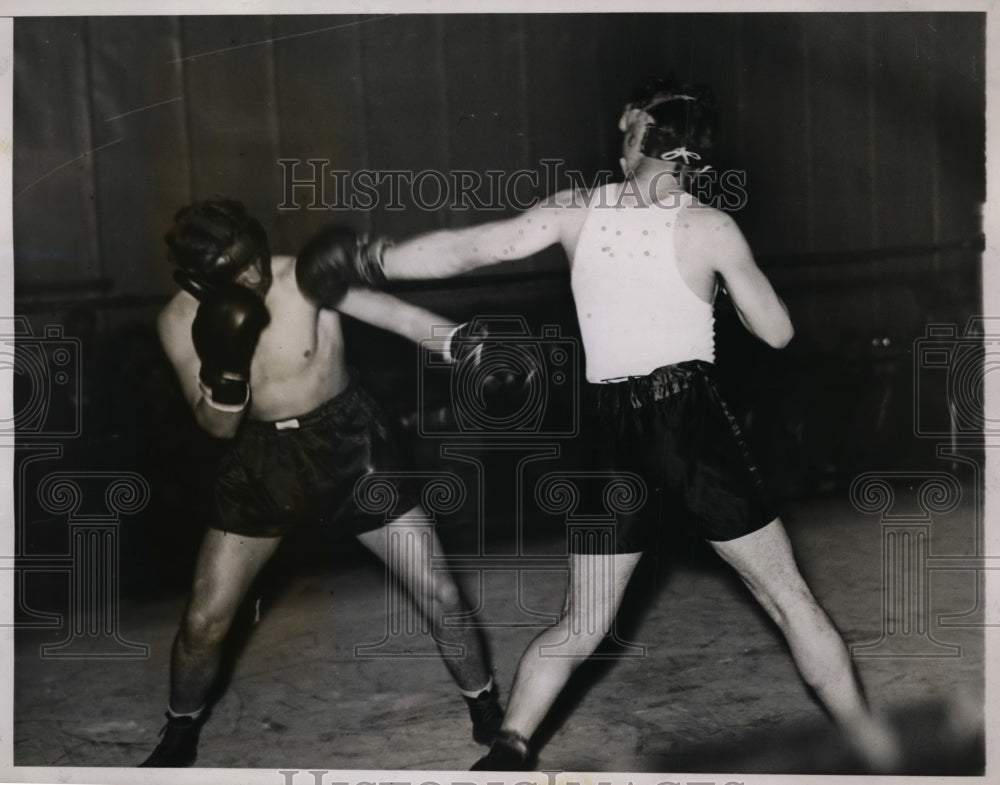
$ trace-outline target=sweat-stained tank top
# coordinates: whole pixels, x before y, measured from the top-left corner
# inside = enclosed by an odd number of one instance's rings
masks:
[[[573,258],[571,281],[586,357],[586,379],[593,383],[631,376],[645,376],[658,367],[688,360],[714,361],[714,307],[697,296],[680,277],[674,245],[674,228],[681,209],[694,201],[689,194],[677,194],[658,204],[638,204],[626,191],[618,201],[621,184],[608,184],[596,195],[583,224]]]

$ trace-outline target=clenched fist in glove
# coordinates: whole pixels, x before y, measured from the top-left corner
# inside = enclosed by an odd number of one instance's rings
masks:
[[[210,405],[224,411],[240,411],[249,403],[251,362],[261,333],[271,320],[268,310],[259,296],[247,288],[236,284],[226,284],[203,291],[200,304],[192,326],[192,339],[201,364],[199,375],[202,391]]]
[[[298,286],[303,295],[319,308],[334,308],[351,284],[378,285],[385,281],[382,257],[385,248],[392,244],[387,238],[368,239],[366,235],[358,235],[351,228],[336,225],[326,227],[311,238],[303,247],[297,256],[295,272]]]
[[[522,395],[539,372],[538,364],[541,360],[509,331],[509,325],[501,324],[494,326],[488,319],[479,318],[459,325],[448,336],[443,351],[445,358],[455,363],[461,375],[476,377],[484,394],[502,397]]]

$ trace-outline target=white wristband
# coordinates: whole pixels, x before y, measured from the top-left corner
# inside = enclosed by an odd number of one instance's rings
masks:
[[[246,399],[240,404],[225,404],[214,401],[210,389],[203,382],[199,380],[199,388],[202,395],[208,405],[216,410],[231,413],[238,413],[243,411],[248,405],[250,398],[249,384],[247,387]]]

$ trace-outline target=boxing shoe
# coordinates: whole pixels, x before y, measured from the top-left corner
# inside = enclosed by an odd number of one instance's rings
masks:
[[[527,739],[517,732],[506,730],[501,730],[497,734],[489,752],[473,764],[470,770],[475,771],[532,771],[535,764],[534,757]]]
[[[499,701],[499,690],[494,682],[489,690],[485,690],[473,698],[463,696],[468,706],[473,727],[472,734],[475,741],[481,744],[487,745],[491,744],[500,728],[504,716],[504,712]]]
[[[171,768],[190,767],[197,759],[197,748],[199,735],[203,720],[189,716],[176,717],[166,713],[167,721],[160,732],[161,740],[152,753],[139,767],[156,767]]]

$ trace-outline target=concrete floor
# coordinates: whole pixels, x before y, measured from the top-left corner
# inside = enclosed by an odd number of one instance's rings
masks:
[[[643,611],[624,615],[621,636],[645,646],[645,656],[591,662],[584,667],[543,730],[539,768],[577,771],[825,773],[857,771],[857,767],[797,675],[782,638],[722,563],[697,551],[685,559],[646,565],[633,583],[630,605]],[[350,558],[336,568],[295,575],[262,598],[259,623],[252,624],[253,604],[247,608],[247,633],[225,692],[202,731],[199,768],[465,770],[484,752],[470,737],[466,710],[427,638],[415,636],[396,647],[413,655],[401,658],[355,657],[355,645],[380,641],[386,626],[386,589],[377,562]],[[133,767],[154,748],[166,703],[169,648],[185,598],[179,595],[122,600],[120,632],[125,639],[149,644],[149,657],[129,660],[53,659],[40,657],[40,645],[60,640],[60,631],[19,630],[16,638],[14,751],[16,766]],[[966,611],[976,605],[976,572],[949,570],[930,573],[930,636],[961,648],[948,657],[860,657],[855,660],[873,705],[895,716],[905,735],[911,773],[976,774],[983,770],[983,628],[938,625],[939,615]],[[828,499],[785,505],[784,516],[802,568],[815,593],[852,645],[877,641],[882,629],[881,527],[878,518],[857,513],[846,500]],[[974,512],[968,504],[933,521],[931,548],[935,554],[971,553]],[[518,658],[537,628],[487,628],[498,682],[506,694]],[[535,612],[554,613],[562,606],[564,575],[552,571],[525,573],[523,603]],[[486,591],[503,590],[504,575],[486,574]]]

